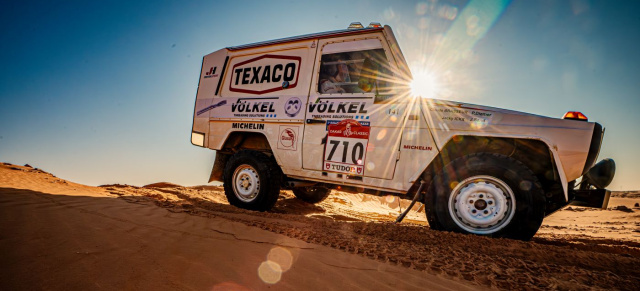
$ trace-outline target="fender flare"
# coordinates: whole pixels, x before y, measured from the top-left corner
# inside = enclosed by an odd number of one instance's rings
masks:
[[[513,134],[507,134],[493,133],[490,135],[479,133],[468,132],[463,135],[456,135],[459,136],[469,136],[491,138],[503,138],[525,140],[536,140],[545,144],[549,151],[554,162],[555,169],[560,180],[564,196],[565,202],[569,202],[568,189],[568,182],[564,170],[564,168],[558,154],[557,146],[552,144],[549,140],[539,136],[528,136]],[[436,141],[437,148],[439,153],[434,158],[441,154],[443,149],[448,143],[452,141],[455,134],[450,134],[445,141],[439,144]],[[415,175],[411,177],[411,181],[416,181],[429,167],[432,164],[433,160],[429,163],[420,171],[418,171]]]

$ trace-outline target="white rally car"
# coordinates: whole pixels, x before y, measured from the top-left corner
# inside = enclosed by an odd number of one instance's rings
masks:
[[[299,36],[221,49],[204,57],[195,105],[191,143],[218,151],[209,181],[222,181],[230,204],[247,209],[264,211],[274,207],[281,189],[291,189],[298,198],[311,203],[323,201],[332,189],[381,195],[403,195],[424,202],[428,221],[432,229],[529,240],[539,228],[544,217],[570,203],[595,207],[607,207],[609,192],[605,189],[614,177],[615,165],[609,158],[595,165],[603,135],[601,124],[587,121],[582,113],[570,112],[561,119],[483,106],[411,96],[407,85],[411,78],[411,73],[390,27],[373,24],[366,28],[362,27]]]

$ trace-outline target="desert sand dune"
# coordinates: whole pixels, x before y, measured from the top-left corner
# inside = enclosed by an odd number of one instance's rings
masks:
[[[629,290],[640,290],[640,208],[634,206],[640,199],[632,194],[613,198],[609,210],[595,210],[572,207],[548,217],[538,235],[530,242],[486,238],[430,230],[420,207],[416,206],[402,224],[392,224],[399,211],[407,207],[408,201],[394,197],[380,197],[334,191],[328,199],[316,205],[300,202],[289,191],[283,191],[273,211],[266,213],[246,211],[228,205],[220,187],[208,186],[186,187],[164,182],[139,187],[124,185],[87,186],[66,181],[34,168],[5,164],[0,166],[0,261],[0,290],[42,289],[173,290],[392,290],[539,289],[580,289],[599,288]]]

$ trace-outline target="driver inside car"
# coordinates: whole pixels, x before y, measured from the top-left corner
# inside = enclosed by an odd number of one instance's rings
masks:
[[[339,93],[345,93],[347,92],[343,86],[346,83],[350,82],[349,68],[342,60],[338,59],[334,61],[330,61],[323,65],[319,85],[319,92],[324,94]]]

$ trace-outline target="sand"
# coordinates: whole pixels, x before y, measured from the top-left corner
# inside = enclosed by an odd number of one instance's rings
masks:
[[[628,193],[613,197],[609,210],[597,210],[575,207],[567,208],[547,218],[539,233],[530,242],[496,239],[429,230],[421,206],[417,205],[401,225],[392,223],[400,210],[407,207],[408,201],[394,197],[382,197],[333,191],[327,200],[315,205],[300,202],[288,191],[283,191],[275,208],[269,213],[246,211],[229,206],[220,187],[210,186],[187,187],[163,182],[140,187],[124,185],[87,186],[60,179],[46,172],[30,167],[1,164],[0,172],[0,290],[48,289],[169,290],[453,290],[502,289],[602,289],[640,290],[640,208],[634,206],[640,199],[640,195]]]

